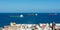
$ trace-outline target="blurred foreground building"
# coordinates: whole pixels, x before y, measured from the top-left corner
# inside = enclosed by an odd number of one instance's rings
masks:
[[[22,24],[10,23],[10,25],[8,26],[3,26],[5,27],[0,29],[2,30],[60,30],[60,24],[56,24],[54,27],[53,23],[47,24],[49,23],[45,23],[35,24]],[[53,28],[54,29],[52,29],[52,28]]]

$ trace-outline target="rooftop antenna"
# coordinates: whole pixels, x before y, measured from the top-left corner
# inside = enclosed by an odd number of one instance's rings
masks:
[[[55,30],[55,22],[52,22],[52,30]]]

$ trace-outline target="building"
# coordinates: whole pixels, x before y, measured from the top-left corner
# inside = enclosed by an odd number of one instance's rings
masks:
[[[48,23],[44,23],[36,24],[22,24],[10,23],[10,26],[4,26],[3,30],[52,30],[52,23],[50,23],[50,26]],[[55,29],[59,30],[60,28],[60,24],[56,24],[54,29]]]

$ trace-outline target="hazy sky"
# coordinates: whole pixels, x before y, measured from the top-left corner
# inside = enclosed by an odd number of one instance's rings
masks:
[[[60,0],[0,0],[0,13],[22,13],[20,12],[24,13],[28,12],[26,13],[33,12],[37,13],[35,12],[40,13],[60,13]]]

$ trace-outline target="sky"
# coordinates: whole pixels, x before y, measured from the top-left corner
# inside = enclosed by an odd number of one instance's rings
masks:
[[[60,13],[60,0],[0,0],[0,13]]]

